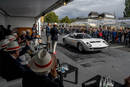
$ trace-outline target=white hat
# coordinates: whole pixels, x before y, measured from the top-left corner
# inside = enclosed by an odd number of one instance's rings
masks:
[[[42,49],[42,50],[39,51],[37,55],[35,55],[29,63],[30,68],[35,72],[43,72],[50,71],[53,67],[55,62],[55,58],[52,58],[50,54],[46,51]]]
[[[17,41],[13,41],[11,42],[7,45],[7,49],[5,50],[10,51],[19,50],[20,48],[20,47]]]
[[[36,32],[36,30],[32,30],[32,32]]]
[[[6,48],[8,43],[11,42],[7,39],[5,39],[1,41],[0,44],[0,48]]]
[[[16,38],[17,34],[18,33],[13,33],[13,37],[14,35]]]
[[[29,29],[25,32],[31,32]]]
[[[26,34],[26,31],[22,31],[22,34]]]
[[[57,25],[57,23],[54,23],[54,25]]]
[[[27,53],[26,53],[18,58],[22,61],[19,62],[23,65],[27,65],[28,63],[31,59],[30,55]]]
[[[7,39],[11,41],[17,40],[16,39],[16,37],[12,35],[9,35],[5,38]]]

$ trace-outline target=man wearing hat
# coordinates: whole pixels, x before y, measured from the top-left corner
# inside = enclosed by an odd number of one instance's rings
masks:
[[[32,29],[33,30],[37,30],[37,25],[38,24],[34,23]]]
[[[16,40],[16,37],[13,35],[9,35],[5,37],[7,38],[6,39],[10,40],[8,41],[12,41]]]
[[[50,30],[52,43],[52,50],[53,54],[56,54],[56,49],[58,38],[58,34],[59,32],[57,28],[57,23],[56,23],[52,26],[54,27]]]
[[[36,38],[36,30],[33,30],[32,33],[31,38],[34,39]]]
[[[26,54],[29,49],[30,51],[30,46],[29,48],[30,42],[28,38],[27,40],[27,36],[26,38],[27,34],[26,31],[22,31],[22,35],[19,37],[17,37],[18,44],[19,43],[22,47],[22,48],[19,55],[21,56],[25,54],[25,52]],[[16,33],[12,34],[15,36],[15,34],[18,34]],[[28,30],[28,32],[29,32],[29,31]]]
[[[28,29],[26,32],[26,38],[28,41],[32,40],[31,35],[31,31]]]
[[[17,33],[16,32],[11,35],[15,36],[17,42],[20,43],[21,43],[21,39]]]
[[[4,50],[7,46],[7,45],[10,41],[7,39],[3,39],[5,40],[1,40],[0,43],[0,50]]]
[[[39,51],[32,59],[29,63],[29,66],[32,71],[33,72],[25,72],[24,74],[22,84],[23,82],[23,87],[63,87],[63,86],[60,81],[55,79],[57,75],[56,68],[56,60],[55,56],[52,57],[48,52],[43,49]]]
[[[7,45],[10,41],[7,39],[3,39],[5,40],[0,41],[0,76],[1,76],[3,69],[3,65],[2,67],[3,63],[3,58],[5,58],[5,55],[9,54],[4,50],[6,49]]]
[[[19,57],[19,51],[20,47],[16,41],[14,41],[10,42],[7,46],[6,51],[9,53],[3,56],[6,58],[3,58],[3,63],[2,67],[3,65],[2,77],[6,79],[7,81],[16,79],[22,77],[24,71],[26,71],[28,69],[29,70],[26,66],[22,66],[19,61],[20,61],[18,57]]]

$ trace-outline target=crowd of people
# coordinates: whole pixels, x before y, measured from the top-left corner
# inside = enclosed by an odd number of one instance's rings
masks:
[[[67,28],[62,26],[63,27],[58,27],[56,22],[53,26],[48,23],[48,24],[46,27],[47,48],[47,50],[43,48],[38,50],[36,49],[40,42],[36,40],[39,40],[39,36],[37,30],[37,26],[35,23],[30,31],[28,28],[26,31],[24,29],[21,34],[16,31],[12,30],[11,29],[11,25],[9,25],[6,29],[4,26],[0,25],[0,71],[0,76],[1,76],[8,81],[14,80],[15,79],[22,78],[22,86],[25,87],[30,87],[28,86],[35,87],[63,87],[63,82],[58,78],[58,74],[56,69],[57,67],[57,60],[55,55],[56,53],[56,47],[58,39],[58,34],[66,34],[74,32],[78,32],[78,33],[82,32],[90,34],[92,37],[101,38],[102,38],[108,41],[108,42],[117,43],[123,43],[126,45],[130,44],[130,30],[128,29],[116,29],[102,28],[98,29],[96,28],[76,27],[71,27]],[[130,83],[128,82],[129,78],[128,78],[125,85],[129,85]],[[50,52],[50,51],[51,45],[52,47],[52,52]],[[31,32],[32,30],[32,34]]]
[[[90,28],[92,27],[88,28],[85,26],[68,26],[70,27],[66,26],[68,27],[61,26],[60,28],[59,26],[59,30],[61,34],[65,34],[74,33],[74,32],[79,33],[83,32],[89,34],[93,37],[96,38],[100,38],[104,39],[108,42],[113,44],[116,43],[123,44],[127,46],[130,45],[130,29],[128,28],[123,28],[125,29],[121,28],[120,29],[109,27],[104,27],[106,26],[99,28]]]
[[[49,53],[46,49],[42,48],[44,49],[35,50],[35,46],[37,39],[39,39],[38,33],[36,28],[37,26],[38,25],[34,24],[31,30],[23,30],[21,34],[16,31],[9,29],[4,28],[4,26],[0,25],[0,47],[0,76],[7,80],[8,81],[14,80],[20,78],[22,78],[22,86],[25,87],[63,87],[63,85],[61,81],[59,80],[58,75],[56,70],[57,64],[57,60],[55,54],[51,53]],[[51,32],[55,32],[57,34],[58,32],[56,26],[56,24],[54,24],[53,30],[49,31]],[[56,38],[55,34],[51,33],[55,38],[50,38],[55,42],[52,43],[56,44],[55,41],[59,40],[58,39],[58,37]],[[34,47],[34,50],[31,48]],[[38,52],[33,52],[33,51],[37,51]],[[32,34],[31,32],[32,30]]]

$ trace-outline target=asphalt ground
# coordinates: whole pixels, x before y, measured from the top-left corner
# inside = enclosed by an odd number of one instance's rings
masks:
[[[84,81],[88,80],[97,75],[107,76],[111,77],[111,79],[118,82],[123,84],[124,83],[124,79],[130,75],[130,69],[129,71],[130,61],[130,48],[126,47],[122,45],[114,44],[110,45],[110,47],[101,51],[89,52],[84,52],[82,53],[77,50],[77,48],[67,45],[68,46],[64,46],[62,42],[62,36],[59,36],[59,39],[56,51],[57,54],[56,55],[58,59],[59,59],[61,63],[65,62],[70,64],[78,68],[79,69],[78,72],[79,72],[78,77],[78,84],[74,84],[69,82],[64,82],[65,87],[81,87],[81,85]],[[72,73],[66,76],[68,77],[63,79],[74,81],[74,73]],[[44,39],[44,41],[46,41],[45,38]],[[44,35],[42,36],[45,37]]]

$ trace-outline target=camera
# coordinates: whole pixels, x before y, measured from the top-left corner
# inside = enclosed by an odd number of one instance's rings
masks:
[[[69,69],[67,64],[63,64],[59,67],[57,67],[57,71],[63,73],[67,73],[65,72],[69,70]]]

